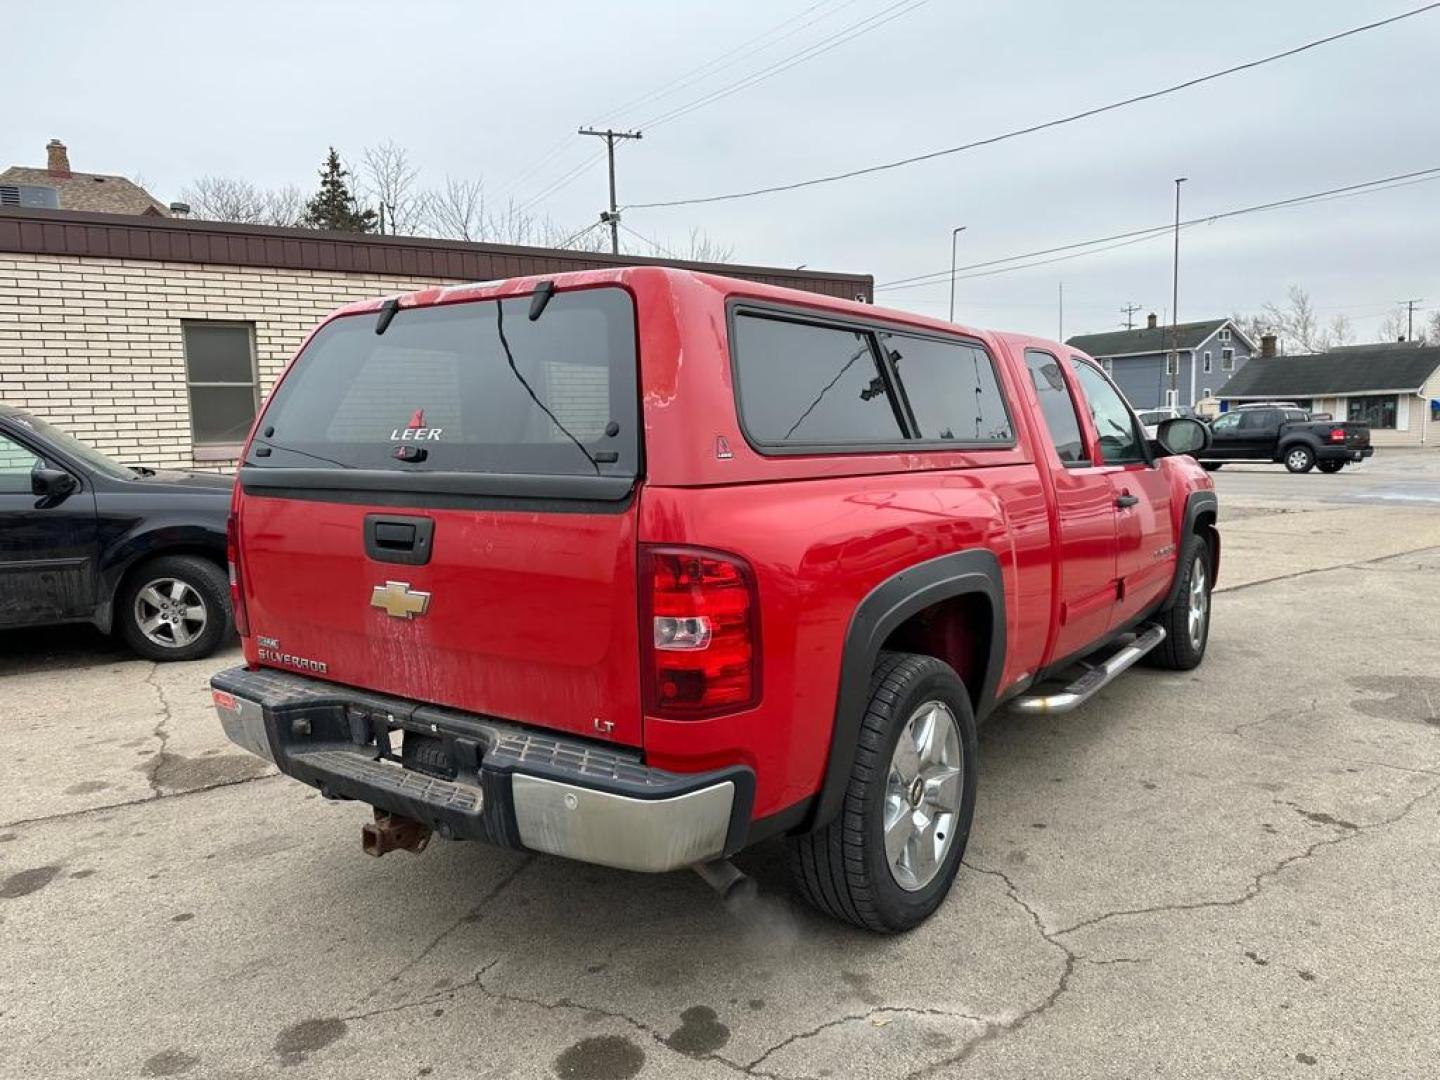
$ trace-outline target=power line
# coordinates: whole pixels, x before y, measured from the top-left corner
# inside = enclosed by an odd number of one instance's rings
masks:
[[[987,271],[965,274],[965,278],[979,277],[1058,262],[1153,239],[1170,232],[1175,226],[1168,224],[1113,234],[1106,236],[979,262],[958,268],[959,271]],[[1181,222],[1181,228],[1287,207],[1365,194],[1440,179],[1440,166],[1415,171],[1192,218]],[[949,280],[949,269],[883,282],[875,287],[876,291],[891,291],[941,283]],[[1025,263],[1019,266],[1003,265],[1066,252],[1074,252],[1057,258]]]
[[[865,34],[924,5],[929,0],[898,0],[880,11],[856,22],[833,34],[738,80],[660,115],[642,124],[641,128],[652,128],[671,121],[707,105],[764,81]]]
[[[818,10],[833,4],[836,0],[821,0],[733,48],[648,92],[600,115],[618,117],[629,110],[669,96],[677,91],[743,62],[751,54],[765,50],[852,5],[857,0],[842,0],[839,6],[791,29],[762,45],[751,48],[776,32]]]
[[[654,250],[670,258],[684,261],[683,257],[678,255],[656,242],[640,234],[620,221],[619,228],[625,232],[646,244]]]
[[[1032,133],[1064,125],[1178,92],[1208,82],[1294,56],[1334,42],[1440,8],[1439,0],[1390,17],[1347,29],[1258,59],[1235,65],[1155,90],[960,145],[880,164],[789,183],[718,195],[635,203],[629,208],[659,208],[729,201],[794,190],[844,180],[897,168],[998,143]]]
[[[742,62],[755,53],[771,47],[852,4],[857,0],[841,0],[839,6],[791,29],[762,45],[755,45],[779,30],[834,1],[823,0],[738,45],[733,49],[657,88],[616,108],[604,111],[603,115],[618,115],[636,106],[668,97],[687,86]],[[522,200],[521,210],[536,205],[579,178],[600,156],[596,155],[558,176],[539,192]],[[521,182],[538,171],[571,145],[567,139],[558,144],[501,190],[512,190]]]

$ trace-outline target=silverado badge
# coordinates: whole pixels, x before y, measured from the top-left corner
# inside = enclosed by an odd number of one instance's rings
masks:
[[[375,586],[370,600],[370,605],[385,611],[387,615],[397,618],[411,619],[427,611],[431,594],[427,592],[413,591],[407,582],[388,581],[382,586]]]

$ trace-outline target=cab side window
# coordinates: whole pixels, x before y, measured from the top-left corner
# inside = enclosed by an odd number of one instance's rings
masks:
[[[41,460],[32,452],[4,435],[0,435],[0,493],[11,494],[29,494],[32,490],[31,472],[42,464]]]
[[[1241,414],[1240,425],[1240,431],[1253,431],[1262,430],[1276,425],[1278,416],[1275,410],[1258,409],[1260,410],[1249,410]]]
[[[1212,432],[1228,432],[1237,428],[1240,422],[1240,415],[1237,413],[1227,413],[1220,416],[1212,423]]]
[[[1046,426],[1061,462],[1067,466],[1090,465],[1084,444],[1077,412],[1058,360],[1050,354],[1035,350],[1027,350],[1025,354],[1026,365],[1039,402]]]
[[[1105,464],[1116,464],[1142,462],[1146,460],[1138,425],[1128,405],[1116,389],[1092,365],[1078,360],[1074,365],[1081,388],[1088,402],[1092,418],[1099,434],[1101,455]]]

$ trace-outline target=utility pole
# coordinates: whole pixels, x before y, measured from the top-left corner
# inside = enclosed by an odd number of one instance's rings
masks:
[[[1397,304],[1405,306],[1407,310],[1407,329],[1406,342],[1414,341],[1413,328],[1413,317],[1416,305],[1423,302],[1423,298],[1412,299],[1397,301]]]
[[[950,290],[949,321],[953,323],[955,315],[956,256],[958,235],[965,230],[967,226],[959,226],[952,229],[952,256],[950,274]]]
[[[1124,326],[1127,331],[1133,329],[1133,315],[1143,306],[1131,302],[1122,306],[1121,311],[1125,318]]]
[[[1169,380],[1171,402],[1166,403],[1178,405],[1178,383],[1179,361],[1178,338],[1178,274],[1180,211],[1180,185],[1189,178],[1179,177],[1174,180],[1175,188],[1174,250],[1172,273],[1172,301],[1171,314],[1172,334],[1171,364],[1166,366],[1173,366]],[[1194,380],[1194,366],[1192,362],[1192,385]],[[1193,384],[1191,404],[1193,405]]]
[[[617,204],[615,172],[615,140],[620,139],[630,139],[639,140],[642,136],[641,132],[618,132],[611,129],[601,130],[581,128],[579,134],[604,138],[607,146],[609,181],[609,213],[600,215],[602,222],[609,222],[613,254],[619,254],[618,229],[620,218]]]

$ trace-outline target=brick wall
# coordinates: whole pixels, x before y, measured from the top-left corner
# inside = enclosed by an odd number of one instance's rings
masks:
[[[192,468],[228,467],[225,461],[196,460],[192,445],[180,322],[208,319],[253,322],[261,392],[266,392],[308,331],[328,312],[350,300],[418,289],[438,283],[429,279],[238,266],[0,253],[0,401],[35,413],[126,463]]]

